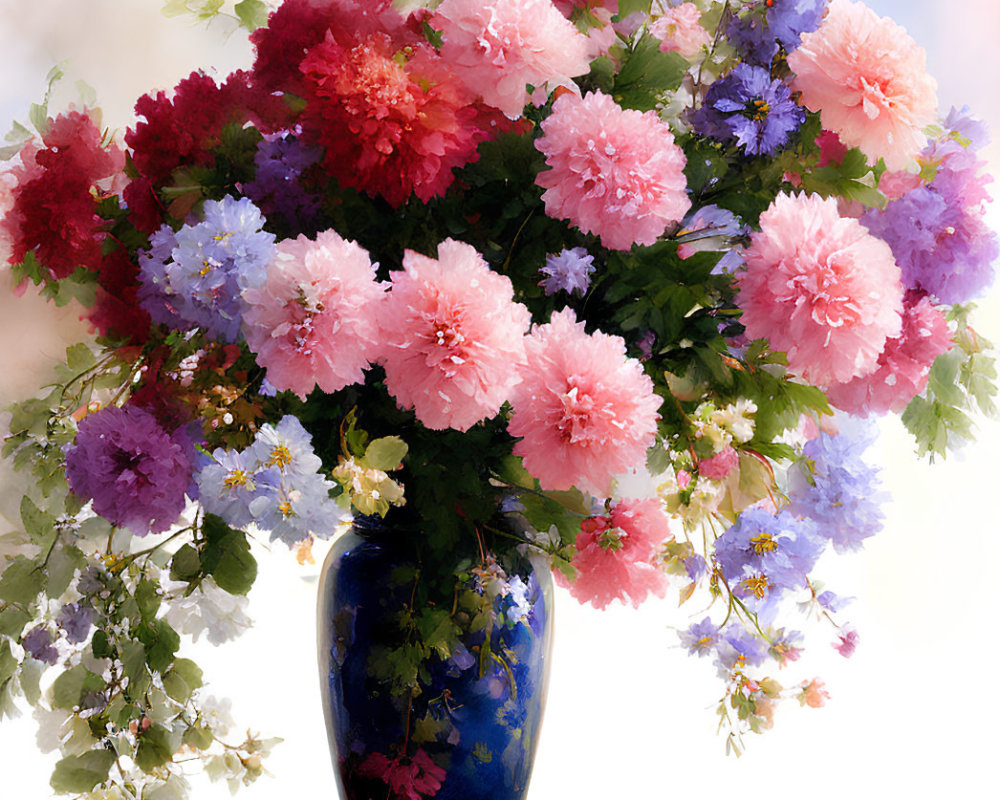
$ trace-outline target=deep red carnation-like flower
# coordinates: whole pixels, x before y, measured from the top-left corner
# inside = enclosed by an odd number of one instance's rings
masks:
[[[464,87],[428,44],[396,38],[378,30],[360,39],[329,30],[324,41],[312,48],[299,67],[306,80],[307,103],[302,122],[305,135],[325,148],[325,169],[343,185],[383,198],[397,208],[414,192],[423,202],[444,194],[454,178],[452,170],[477,159],[476,146],[489,134],[480,125],[480,114]]]
[[[32,252],[52,280],[70,276],[80,266],[95,269],[101,258],[100,239],[97,234],[100,223],[90,189],[120,171],[124,164],[123,154],[114,146],[106,148],[102,144],[100,131],[86,112],[71,111],[52,120],[40,147],[31,143],[21,151],[21,165],[13,170],[18,185],[12,190],[13,206],[1,223],[11,245],[10,263],[20,263]]]
[[[141,344],[149,338],[150,318],[147,312],[140,306],[137,298],[138,284],[138,266],[132,262],[124,250],[117,250],[104,256],[97,266],[98,291],[95,305],[88,314],[88,318],[102,336],[114,339],[128,340],[133,344]]]

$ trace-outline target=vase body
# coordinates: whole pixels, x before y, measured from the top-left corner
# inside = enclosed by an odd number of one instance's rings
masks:
[[[399,797],[411,800],[518,800],[526,795],[544,706],[552,636],[552,579],[546,567],[535,572],[525,560],[520,574],[511,576],[492,565],[492,572],[470,568],[471,577],[445,602],[420,603],[422,572],[418,557],[396,537],[362,536],[352,530],[335,543],[324,564],[319,586],[318,635],[321,689],[334,768],[343,800],[382,800]],[[420,630],[420,637],[407,636],[407,630]]]

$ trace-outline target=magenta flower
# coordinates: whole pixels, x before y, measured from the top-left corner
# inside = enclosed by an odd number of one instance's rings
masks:
[[[603,247],[627,251],[633,244],[650,245],[672,224],[681,220],[691,205],[686,193],[685,158],[668,127],[653,113],[622,109],[608,96],[598,91],[590,93],[584,98],[572,93],[564,94],[554,103],[552,113],[541,125],[544,135],[535,141],[536,148],[544,154],[549,170],[538,173],[535,183],[546,190],[542,197],[549,217],[566,219],[583,231],[600,236]]]
[[[449,239],[438,245],[438,260],[407,250],[403,260],[404,271],[391,273],[392,287],[381,312],[382,354],[387,389],[401,408],[413,408],[418,419],[430,429],[454,428],[463,432],[482,419],[496,415],[519,378],[517,367],[524,361],[524,335],[530,325],[530,314],[524,306],[513,301],[513,287],[508,277],[494,273],[471,245]]]
[[[626,357],[624,340],[599,332],[587,334],[571,309],[553,313],[550,323],[536,326],[525,342],[527,362],[521,372],[522,382],[515,387],[510,399],[514,411],[507,430],[514,436],[523,437],[514,447],[513,453],[523,457],[525,466],[544,489],[563,490],[574,486],[598,496],[609,496],[613,476],[644,464],[646,450],[655,442],[660,398],[653,392],[653,384],[637,360]]]
[[[185,506],[185,495],[192,478],[191,447],[182,431],[172,435],[163,429],[152,414],[139,407],[127,405],[123,407],[109,406],[86,417],[80,422],[75,443],[66,449],[66,475],[72,491],[79,496],[93,501],[93,510],[116,525],[127,528],[136,536],[165,531],[175,522]]]
[[[363,776],[379,779],[386,783],[394,797],[409,800],[422,800],[436,795],[446,775],[446,770],[436,765],[424,750],[418,749],[412,758],[402,757],[391,759],[380,753],[372,753],[359,765],[358,772]]]
[[[291,390],[304,400],[316,385],[325,392],[333,392],[363,380],[363,372],[373,359],[378,337],[377,309],[384,296],[384,287],[375,281],[375,270],[365,250],[355,243],[342,239],[333,229],[319,234],[314,242],[303,236],[282,242],[269,265],[265,285],[244,291],[243,329],[245,337],[259,364],[267,369],[267,378],[277,390]]]
[[[738,306],[743,309],[743,322],[749,339],[767,338],[774,350],[787,352],[789,369],[810,383],[825,386],[872,372],[888,338],[898,336],[901,328],[902,294],[900,271],[887,244],[871,235],[856,219],[840,217],[835,199],[809,195],[779,195],[760,218],[760,232],[753,234],[744,255],[747,269],[739,276]]]
[[[609,516],[593,517],[584,520],[576,540],[577,553],[571,562],[578,575],[570,587],[570,593],[581,603],[589,602],[598,609],[604,609],[611,601],[630,602],[636,609],[651,593],[663,598],[667,587],[666,574],[650,563],[658,546],[670,537],[668,518],[657,498],[642,500],[622,500],[614,505]]]

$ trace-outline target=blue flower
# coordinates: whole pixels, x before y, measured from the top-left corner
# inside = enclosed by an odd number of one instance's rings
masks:
[[[743,512],[737,522],[720,536],[715,543],[715,554],[723,575],[734,594],[740,597],[765,600],[784,590],[805,587],[809,573],[824,548],[824,542],[816,533],[810,521],[799,519],[784,510],[773,515],[760,508],[750,508]]]
[[[577,294],[581,297],[590,285],[590,274],[594,272],[593,258],[582,246],[569,249],[564,249],[558,254],[551,254],[546,257],[546,265],[539,270],[545,277],[539,284],[548,296],[560,291]]]
[[[709,617],[705,617],[702,621],[693,624],[685,631],[678,632],[681,643],[688,649],[689,653],[703,656],[712,652],[720,639],[720,629],[714,625]]]
[[[185,225],[175,233],[166,226],[152,236],[151,245],[140,265],[140,303],[155,320],[180,330],[202,328],[208,336],[224,342],[236,342],[241,336],[241,294],[244,290],[262,285],[266,276],[266,267],[274,252],[274,236],[262,230],[265,219],[249,199],[227,196],[221,201],[205,201],[203,222]]]
[[[885,495],[878,490],[877,471],[862,460],[862,454],[875,436],[874,426],[858,424],[856,431],[842,426],[841,432],[834,437],[824,433],[804,446],[804,456],[812,461],[811,478],[792,488],[790,495],[792,502],[789,511],[815,521],[818,533],[831,541],[837,553],[860,549],[864,539],[876,534],[883,527],[883,517],[880,507]]]
[[[792,100],[789,87],[780,80],[772,80],[768,69],[741,62],[732,70],[709,87],[704,104],[692,117],[692,123],[697,133],[724,143],[734,140],[746,155],[772,155],[787,144],[791,135],[805,122],[805,111]]]
[[[217,448],[212,455],[212,461],[202,468],[196,476],[202,503],[207,512],[219,516],[229,525],[236,528],[241,528],[249,524],[254,518],[249,505],[257,498],[268,492],[276,492],[280,485],[280,472],[273,468],[258,471],[256,462],[239,451]]]
[[[768,67],[781,47],[787,54],[798,48],[801,41],[801,35],[818,29],[829,0],[765,0],[760,5],[745,15],[733,18],[727,27],[726,36],[746,63]]]

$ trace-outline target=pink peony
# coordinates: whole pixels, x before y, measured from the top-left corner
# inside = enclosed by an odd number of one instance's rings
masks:
[[[375,270],[366,251],[354,242],[343,240],[333,229],[319,234],[314,242],[303,236],[279,243],[274,261],[268,265],[266,283],[261,287],[244,291],[243,331],[250,349],[256,353],[258,363],[267,369],[267,378],[278,390],[291,390],[304,400],[316,385],[325,392],[332,392],[363,380],[363,372],[372,360],[379,335],[377,310],[385,289],[375,281]]]
[[[952,347],[951,333],[943,313],[933,307],[929,298],[912,291],[904,297],[901,334],[887,340],[874,372],[828,387],[827,394],[831,403],[852,414],[865,415],[872,413],[902,412],[913,397],[922,392],[927,382],[931,366],[937,357]]]
[[[508,428],[512,436],[523,437],[514,447],[513,453],[523,457],[525,466],[544,489],[563,490],[574,486],[602,497],[610,494],[612,477],[644,464],[646,451],[655,440],[660,399],[653,391],[653,384],[637,360],[626,357],[624,340],[599,332],[588,335],[571,309],[553,313],[550,323],[535,327],[525,343],[527,359],[521,382],[510,396],[513,412]]]
[[[382,311],[383,361],[386,373],[386,386],[401,408],[413,408],[418,419],[429,428],[466,430],[475,423],[498,412],[518,378],[518,365],[524,361],[524,335],[531,321],[527,308],[513,301],[513,288],[510,279],[493,272],[471,245],[449,239],[438,245],[438,260],[407,250],[402,263],[405,271],[392,273],[392,287]]]
[[[537,149],[544,153],[549,170],[539,173],[535,182],[546,190],[543,195],[547,214],[554,218],[565,218],[585,232],[597,234],[608,249],[627,250],[634,244],[651,245],[673,223],[678,222],[690,207],[684,174],[685,158],[669,129],[652,111],[644,113],[620,108],[612,98],[598,91],[583,98],[571,93],[564,94],[554,103],[552,113],[541,125],[544,135],[535,142]]]
[[[899,271],[888,245],[870,234],[857,220],[839,216],[835,199],[809,195],[779,195],[760,218],[760,232],[753,234],[745,252],[746,270],[738,278],[739,290],[736,302],[742,310],[748,338],[768,338],[773,349],[787,352],[789,369],[811,383],[822,386],[847,381],[874,370],[887,338],[900,334],[903,290]]]
[[[668,519],[657,498],[642,500],[623,500],[614,505],[609,516],[593,517],[584,520],[576,540],[577,553],[571,562],[578,575],[570,587],[570,593],[581,603],[589,602],[598,609],[603,609],[614,600],[629,602],[636,608],[651,593],[663,598],[667,587],[667,575],[650,563],[659,545],[669,538]]]
[[[922,129],[934,121],[937,113],[936,82],[926,73],[926,54],[898,24],[888,18],[880,17],[862,3],[849,0],[831,0],[826,17],[817,30],[803,35],[801,46],[787,56],[788,65],[796,74],[791,84],[793,90],[801,92],[801,103],[811,110],[820,112],[824,128],[836,132],[845,145],[860,148],[872,162],[882,157],[890,170],[901,169],[917,156],[926,142]]]
[[[548,82],[586,74],[589,70],[587,38],[547,0],[443,0],[430,24],[441,31],[444,41],[440,54],[462,78],[473,93],[482,97],[485,103],[498,109],[512,119],[520,117],[529,98],[526,86],[540,87]]]
[[[738,467],[739,456],[736,450],[729,445],[711,457],[703,459],[698,462],[698,472],[700,476],[714,480],[721,480],[727,477],[732,471]]]
[[[649,33],[661,40],[659,49],[664,52],[677,52],[685,58],[690,59],[699,54],[702,48],[711,45],[712,38],[700,22],[701,12],[693,2],[684,2],[677,6],[664,8],[662,15],[649,26]]]

